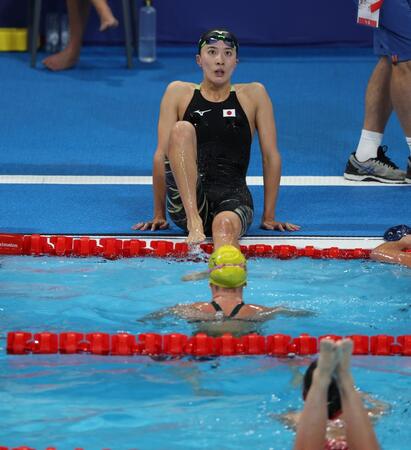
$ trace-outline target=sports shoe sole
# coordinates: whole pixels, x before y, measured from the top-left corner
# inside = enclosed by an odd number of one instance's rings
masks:
[[[377,182],[379,182],[387,184],[404,184],[405,180],[404,179],[398,180],[392,180],[372,175],[366,174],[368,175],[357,175],[346,173],[344,173],[344,177],[346,180],[353,181]],[[409,182],[411,183],[411,179]]]

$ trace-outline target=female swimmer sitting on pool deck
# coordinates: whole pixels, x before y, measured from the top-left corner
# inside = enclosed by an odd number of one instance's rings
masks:
[[[142,320],[158,319],[172,315],[185,319],[189,322],[195,323],[197,328],[196,332],[203,332],[212,336],[230,333],[237,336],[247,334],[256,331],[256,324],[269,320],[279,314],[291,316],[306,316],[313,315],[311,311],[299,310],[293,310],[282,306],[268,307],[252,304],[245,304],[243,298],[243,290],[247,280],[246,260],[242,252],[232,245],[223,245],[210,256],[209,263],[209,280],[212,297],[211,302],[199,302],[187,304],[179,304],[145,316]]]
[[[213,30],[206,33],[200,38],[196,60],[203,72],[203,82],[199,85],[194,83],[175,81],[168,86],[161,103],[158,127],[158,143],[153,163],[154,218],[149,221],[138,223],[132,227],[137,230],[154,230],[168,228],[166,209],[173,222],[188,233],[187,242],[192,245],[205,241],[205,235],[212,235],[215,249],[225,244],[238,245],[238,239],[246,232],[253,220],[253,201],[246,183],[246,175],[249,163],[252,139],[256,129],[262,154],[264,187],[264,206],[261,228],[269,230],[291,231],[298,230],[300,226],[275,220],[275,209],[281,174],[281,158],[277,148],[275,123],[271,101],[263,85],[255,82],[231,85],[231,77],[238,63],[238,41],[233,34],[225,30]]]
[[[303,395],[305,403],[302,413],[289,413],[280,417],[287,425],[298,428],[293,450],[376,450],[380,448],[377,441],[370,419],[380,417],[388,408],[385,403],[379,402],[367,395],[361,394],[355,389],[350,367],[352,348],[352,340],[346,339],[336,342],[324,338],[320,343],[320,352],[318,360],[310,365],[304,377]],[[373,409],[367,411],[363,406],[362,398],[374,405]]]

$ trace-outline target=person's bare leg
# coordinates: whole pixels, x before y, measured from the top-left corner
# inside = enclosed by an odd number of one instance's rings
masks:
[[[212,232],[214,248],[214,251],[223,245],[232,245],[239,248],[239,238],[241,230],[241,222],[239,216],[235,213],[231,211],[223,211],[215,216],[212,225]]]
[[[320,343],[320,351],[317,368],[314,370],[312,382],[305,402],[303,411],[298,422],[296,438],[294,446],[294,450],[318,450],[324,448],[326,436],[326,428],[328,417],[328,412],[327,408],[328,400],[328,390],[332,375],[338,362],[338,357],[336,345],[332,340],[324,339]]]
[[[118,26],[119,22],[114,16],[111,9],[106,0],[91,0],[91,1],[99,16],[100,20],[100,26],[99,30],[104,31],[110,28],[114,28]]]
[[[187,219],[188,236],[186,240],[188,244],[197,244],[203,242],[205,238],[203,223],[198,211],[197,200],[197,180],[198,176],[197,169],[197,146],[195,130],[193,125],[187,121],[180,121],[175,124],[170,134],[168,150],[168,157],[173,174],[179,193],[181,197]]]
[[[365,112],[363,129],[380,133],[384,133],[385,127],[393,109],[390,92],[391,76],[391,63],[387,57],[382,57],[377,64],[369,80],[366,92],[365,101]]]
[[[411,61],[405,61],[392,66],[391,89],[391,95],[394,108],[406,136],[411,138]]]
[[[351,373],[350,364],[353,345],[351,339],[345,339],[337,343],[339,354],[339,362],[336,369],[336,376],[342,404],[343,418],[346,429],[346,437],[348,446],[350,450],[378,450],[379,446],[370,420],[366,411],[363,405],[361,397],[354,387],[354,382]]]
[[[60,52],[50,56],[43,60],[43,64],[49,69],[53,71],[59,71],[68,69],[74,66],[77,62],[80,55],[84,31],[87,22],[90,5],[90,0],[67,0],[67,5],[69,25],[69,30],[70,36],[68,44],[66,48]]]

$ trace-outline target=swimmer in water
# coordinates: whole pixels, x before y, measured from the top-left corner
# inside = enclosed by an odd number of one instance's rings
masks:
[[[153,162],[153,183],[154,213],[152,219],[134,224],[133,229],[154,231],[168,228],[166,213],[176,225],[187,233],[187,243],[193,246],[202,242],[211,234],[215,248],[225,244],[238,245],[238,239],[245,234],[253,220],[253,200],[246,183],[246,176],[250,158],[250,151],[253,137],[256,131],[262,156],[264,187],[264,206],[260,225],[264,230],[297,231],[300,227],[289,222],[280,221],[276,216],[275,211],[281,175],[281,157],[278,151],[274,116],[271,100],[264,86],[257,82],[232,84],[232,75],[238,63],[239,42],[231,31],[214,29],[203,34],[199,40],[196,61],[203,73],[202,84],[182,81],[175,81],[169,84],[162,98],[158,126],[158,141]]]
[[[381,416],[388,408],[386,404],[378,401],[367,395],[360,393],[355,389],[350,367],[353,343],[349,338],[337,342],[327,339],[322,339],[320,345],[320,351],[319,358],[309,366],[304,377],[303,396],[305,403],[303,411],[299,413],[288,413],[281,416],[281,420],[289,426],[297,429],[296,439],[293,450],[379,450],[379,446],[370,419],[375,419]],[[373,407],[367,410],[363,405],[363,399],[370,403]]]
[[[212,301],[176,305],[151,314],[140,320],[157,319],[172,315],[179,317],[196,324],[197,332],[203,332],[211,336],[220,335],[226,333],[230,333],[236,336],[247,334],[257,331],[258,325],[279,315],[296,316],[312,316],[312,312],[304,310],[295,310],[282,306],[268,307],[252,304],[246,304],[243,299],[243,291],[247,281],[247,274],[246,259],[239,249],[231,245],[223,245],[210,256],[209,263],[209,281],[212,297]]]
[[[411,234],[405,234],[401,239],[393,241],[389,241],[385,242],[374,249],[370,254],[370,258],[377,261],[390,263],[403,265],[407,267],[411,268],[411,252],[405,251],[411,249]]]

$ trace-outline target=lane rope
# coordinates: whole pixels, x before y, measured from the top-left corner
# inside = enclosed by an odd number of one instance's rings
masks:
[[[174,242],[166,240],[155,240],[147,241],[139,239],[126,239],[110,237],[92,238],[88,236],[77,237],[60,235],[47,236],[38,234],[25,235],[21,234],[0,234],[0,255],[30,255],[69,256],[80,257],[101,256],[107,259],[115,259],[123,257],[142,257],[146,256],[159,257],[190,258],[190,247],[184,242]],[[241,245],[241,250],[246,257],[262,257],[284,259],[289,259],[301,257],[309,257],[315,259],[368,259],[372,250],[363,248],[345,249],[334,247],[319,249],[310,245],[300,248],[292,245],[249,244],[251,245]],[[210,255],[213,251],[213,245],[209,243],[204,243],[199,246],[206,253]]]
[[[276,357],[312,355],[318,353],[320,339],[328,338],[339,341],[343,336],[331,334],[317,337],[302,332],[297,338],[286,334],[274,334],[266,336],[253,333],[239,337],[235,337],[228,333],[218,337],[212,337],[200,332],[193,336],[177,333],[164,334],[150,333],[144,333],[137,335],[123,332],[112,335],[103,332],[83,333],[74,331],[58,333],[46,331],[34,334],[27,331],[12,331],[7,334],[7,353],[15,355],[40,354],[84,354],[122,356],[144,355],[151,356],[223,356],[248,355],[267,355]],[[411,356],[411,335],[395,336],[384,334],[370,336],[354,334],[346,336],[353,340],[353,355],[389,356],[394,355]]]

